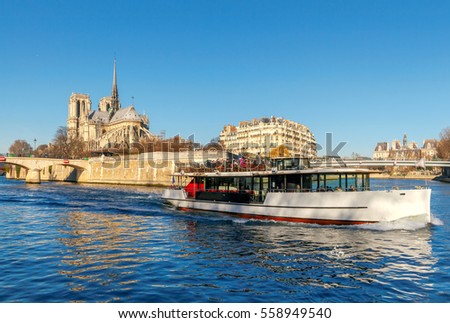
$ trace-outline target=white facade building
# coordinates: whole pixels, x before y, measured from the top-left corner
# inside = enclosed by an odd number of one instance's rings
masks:
[[[272,118],[263,118],[240,122],[238,126],[228,125],[224,127],[220,135],[220,141],[225,150],[236,154],[247,153],[245,154],[255,155],[259,153],[263,156],[268,157],[272,149],[283,146],[288,149],[291,156],[297,155],[301,157],[312,158],[316,157],[316,142],[314,136],[307,127],[298,123],[282,118],[270,117]]]

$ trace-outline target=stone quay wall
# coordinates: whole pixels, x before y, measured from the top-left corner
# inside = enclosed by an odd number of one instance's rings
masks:
[[[37,169],[41,181],[62,181],[84,183],[118,184],[131,185],[141,185],[170,186],[172,183],[172,175],[177,169],[178,163],[201,163],[209,159],[212,160],[223,158],[222,152],[211,151],[207,152],[199,150],[200,151],[188,151],[176,153],[170,152],[163,152],[147,153],[136,155],[118,155],[97,157],[86,160],[68,160],[37,158],[23,158],[19,160],[14,160],[14,164],[8,166],[7,178],[25,180],[30,177],[31,172],[34,177]]]

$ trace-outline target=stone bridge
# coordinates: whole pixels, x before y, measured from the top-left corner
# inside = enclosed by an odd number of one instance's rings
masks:
[[[450,182],[450,161],[442,160],[433,160],[429,161],[424,159],[418,160],[366,160],[344,159],[329,158],[325,160],[315,160],[310,163],[311,167],[341,167],[372,168],[387,167],[391,166],[396,167],[413,167],[420,168],[433,167],[441,168],[442,172],[441,176],[436,177],[435,179],[446,182]]]
[[[8,178],[17,179],[24,179],[30,183],[40,183],[41,180],[52,180],[71,181],[78,182],[84,173],[87,174],[87,170],[90,168],[90,164],[88,160],[74,160],[62,159],[40,158],[18,157],[4,157],[0,157],[0,162],[10,166],[6,175]]]
[[[173,159],[167,156],[161,156],[157,154],[154,156],[148,156],[138,155],[132,156],[98,157],[86,159],[60,159],[25,157],[8,157],[0,156],[0,165],[3,164],[7,169],[6,177],[10,179],[19,179],[24,180],[28,183],[39,183],[42,181],[61,181],[85,183],[98,183],[152,185],[171,185],[171,176],[175,169],[175,163]]]
[[[365,160],[345,159],[331,158],[327,160],[315,160],[310,163],[311,167],[370,167],[394,166],[401,167],[419,167],[423,168],[428,167],[437,167],[446,168],[450,167],[450,161],[440,160],[436,160],[428,161],[423,159],[419,160]]]

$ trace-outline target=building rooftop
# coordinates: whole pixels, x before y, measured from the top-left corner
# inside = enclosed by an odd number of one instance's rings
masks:
[[[141,121],[141,118],[133,106],[129,106],[129,107],[121,109],[118,110],[111,119],[111,123],[124,120],[133,121]]]
[[[107,123],[109,120],[109,116],[108,112],[95,110],[90,114],[89,119],[96,122]]]

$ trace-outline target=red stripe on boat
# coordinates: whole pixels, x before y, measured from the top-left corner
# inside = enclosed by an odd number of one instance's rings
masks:
[[[341,220],[317,219],[296,218],[290,217],[269,216],[263,215],[241,214],[233,213],[229,212],[215,211],[200,210],[184,207],[178,207],[178,209],[184,211],[188,212],[193,211],[208,212],[214,212],[227,214],[247,219],[265,220],[269,220],[285,222],[308,223],[312,224],[327,225],[359,225],[366,224],[375,223],[378,221],[363,221]]]

